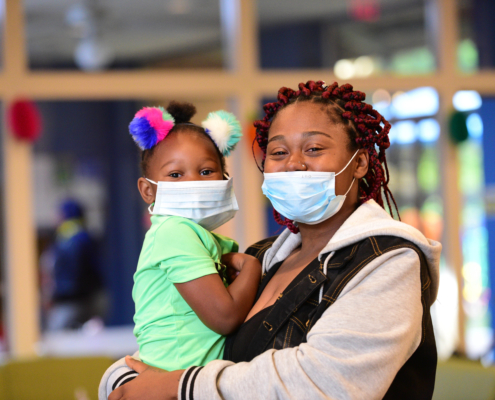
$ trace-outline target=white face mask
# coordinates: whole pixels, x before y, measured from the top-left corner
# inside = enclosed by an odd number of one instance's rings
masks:
[[[175,182],[163,181],[155,182],[146,178],[150,182],[157,185],[157,190],[155,202],[153,208],[149,207],[150,214],[158,215],[177,216],[183,217],[191,220],[197,223],[204,228],[211,231],[224,224],[234,217],[239,208],[233,189],[233,182],[231,178],[224,180]]]
[[[300,171],[269,173],[264,173],[264,182],[262,186],[262,190],[264,194],[271,202],[275,210],[285,217],[296,222],[312,225],[317,224],[335,215],[341,208],[355,180],[353,180],[345,195],[335,195],[335,177],[345,170],[357,154],[359,149],[344,168],[339,173],[331,172],[307,171]]]

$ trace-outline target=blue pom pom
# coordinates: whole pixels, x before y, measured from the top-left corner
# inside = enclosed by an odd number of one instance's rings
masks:
[[[129,126],[129,130],[134,140],[137,144],[143,151],[151,148],[155,146],[157,142],[157,133],[155,129],[150,125],[149,121],[145,118],[139,118],[135,117],[131,122]]]

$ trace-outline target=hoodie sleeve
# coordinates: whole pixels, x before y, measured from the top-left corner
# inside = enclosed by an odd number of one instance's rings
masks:
[[[397,372],[418,347],[421,340],[422,308],[419,257],[413,249],[399,249],[382,255],[361,270],[348,284],[335,303],[329,307],[308,334],[308,341],[297,347],[280,350],[268,350],[251,361],[235,364],[229,361],[217,360],[209,363],[204,367],[191,367],[182,376],[179,388],[179,400],[231,400],[268,398],[273,399],[381,399],[389,388]]]

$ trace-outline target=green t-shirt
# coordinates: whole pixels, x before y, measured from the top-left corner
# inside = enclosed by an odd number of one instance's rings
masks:
[[[218,273],[216,266],[223,254],[238,250],[238,244],[231,239],[208,231],[192,221],[182,217],[153,215],[151,219],[152,224],[145,237],[136,272],[134,276],[133,298],[136,309],[134,317],[135,326],[134,331],[139,347],[141,359],[147,364],[168,370],[183,369],[193,365],[202,366],[213,360],[223,357],[224,337],[214,332],[204,325],[195,313],[178,292],[174,284],[187,282],[208,275]]]

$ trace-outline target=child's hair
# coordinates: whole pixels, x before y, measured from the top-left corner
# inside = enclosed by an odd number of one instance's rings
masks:
[[[220,161],[222,170],[225,175],[226,169],[225,157],[219,149],[217,145],[201,126],[191,123],[191,119],[196,113],[196,108],[193,104],[186,102],[171,101],[166,109],[167,112],[173,117],[175,124],[168,134],[175,134],[187,131],[201,135],[207,138],[213,144]],[[142,173],[146,178],[147,175],[149,162],[153,156],[156,146],[154,146],[141,152],[141,161],[140,165]]]
[[[266,150],[268,142],[268,134],[271,124],[280,110],[292,104],[303,102],[310,102],[327,106],[327,113],[332,123],[343,126],[349,138],[349,150],[354,151],[360,148],[364,149],[368,152],[370,165],[366,175],[359,183],[359,198],[360,204],[372,199],[376,201],[380,206],[384,207],[383,196],[393,217],[392,207],[390,201],[394,204],[397,214],[400,218],[395,200],[388,186],[389,180],[389,175],[385,151],[390,145],[388,136],[391,126],[389,122],[369,104],[364,103],[365,93],[354,91],[352,85],[346,84],[340,86],[335,82],[327,87],[323,81],[310,81],[306,83],[300,83],[297,91],[284,87],[279,90],[276,102],[265,104],[263,108],[265,115],[263,119],[253,122],[256,128],[256,135],[255,139],[263,153],[262,170],[266,156]],[[297,233],[298,229],[291,220],[282,217],[278,212],[274,210],[274,217],[278,224],[287,226],[291,232]]]

